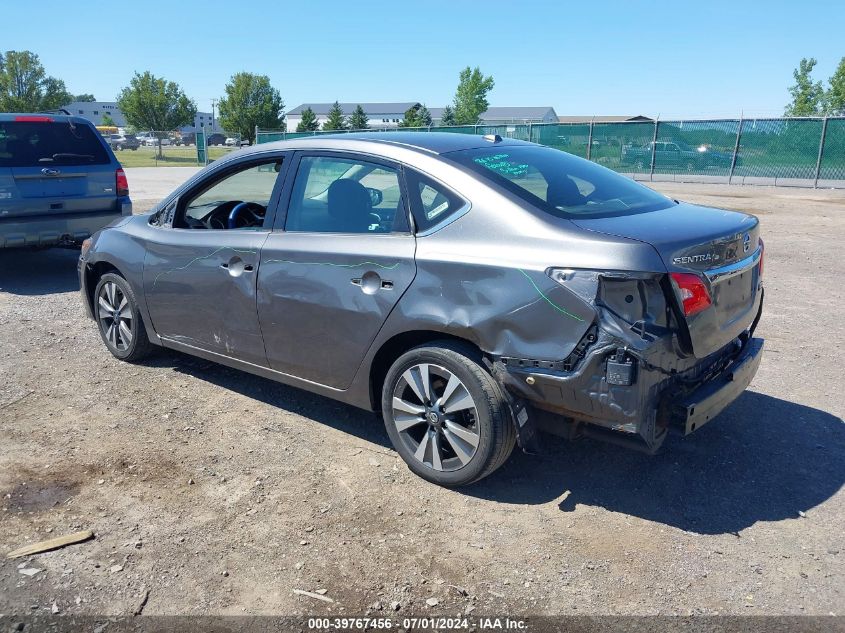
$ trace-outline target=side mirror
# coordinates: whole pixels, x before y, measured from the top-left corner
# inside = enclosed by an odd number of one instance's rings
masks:
[[[373,188],[367,187],[367,192],[369,193],[372,207],[377,207],[383,200],[383,194],[380,190]]]

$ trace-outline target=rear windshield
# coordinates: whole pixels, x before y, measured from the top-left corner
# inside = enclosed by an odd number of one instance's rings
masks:
[[[557,217],[574,217],[591,218],[627,215],[671,207],[674,202],[662,195],[608,169],[558,150],[536,146],[504,146],[466,150],[449,153],[448,157],[469,168],[486,179],[493,181],[534,205]]]
[[[25,167],[38,166],[108,164],[110,159],[97,135],[89,126],[82,124],[70,124],[66,122],[44,122],[0,121],[0,167]]]

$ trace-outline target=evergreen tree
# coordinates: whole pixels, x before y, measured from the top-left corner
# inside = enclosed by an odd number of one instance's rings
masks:
[[[455,118],[454,111],[451,106],[448,105],[444,107],[441,118],[440,123],[441,126],[452,126],[457,124]]]
[[[112,117],[107,113],[102,115],[101,126],[116,127],[116,124]]]
[[[314,112],[310,107],[306,107],[301,114],[301,119],[296,128],[296,132],[309,132],[319,130],[319,123]]]
[[[417,112],[417,122],[420,127],[430,127],[432,124],[432,119],[431,114],[427,107],[423,103]]]
[[[328,114],[327,119],[324,123],[322,129],[325,130],[347,130],[347,122],[339,103],[335,101]]]
[[[369,129],[368,117],[360,104],[358,104],[349,119],[349,128],[354,130],[363,129]]]

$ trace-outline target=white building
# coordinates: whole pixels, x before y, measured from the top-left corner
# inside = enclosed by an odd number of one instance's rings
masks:
[[[127,126],[126,119],[115,102],[108,102],[96,101],[94,102],[73,102],[64,106],[63,109],[75,116],[80,116],[89,120],[95,125],[102,125],[104,115],[109,115],[117,127],[122,128]],[[210,132],[221,132],[222,130],[215,117],[214,121],[210,112],[197,112],[193,126],[185,126],[179,129],[183,132],[194,132],[199,129],[206,130]]]
[[[501,107],[493,106],[479,116],[479,124],[494,125],[540,123],[553,123],[558,121],[558,117],[553,107],[549,106],[541,107]],[[440,125],[444,108],[430,108],[433,125]]]
[[[373,129],[388,128],[396,128],[403,119],[407,110],[420,104],[416,102],[402,102],[398,103],[339,103],[345,117],[349,117],[360,104],[368,118],[368,126]],[[286,130],[294,133],[302,118],[302,112],[309,106],[316,116],[321,128],[334,104],[330,103],[304,103],[286,112]]]

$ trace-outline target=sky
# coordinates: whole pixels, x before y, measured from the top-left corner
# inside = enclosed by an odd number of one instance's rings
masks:
[[[4,29],[0,35],[0,50],[30,50],[38,54],[49,75],[63,79],[71,93],[93,93],[99,101],[113,100],[136,72],[150,71],[180,84],[201,111],[209,111],[233,73],[244,71],[268,75],[290,109],[304,102],[421,102],[436,108],[451,102],[461,67],[476,66],[496,80],[488,101],[495,106],[553,106],[559,115],[646,115],[664,118],[691,117],[780,116],[788,100],[793,71],[802,57],[817,57],[816,78],[826,81],[845,54],[845,1],[721,1],[587,2],[426,0],[422,2],[270,0],[144,0],[132,3],[40,0],[37,12],[28,0],[2,0]]]

